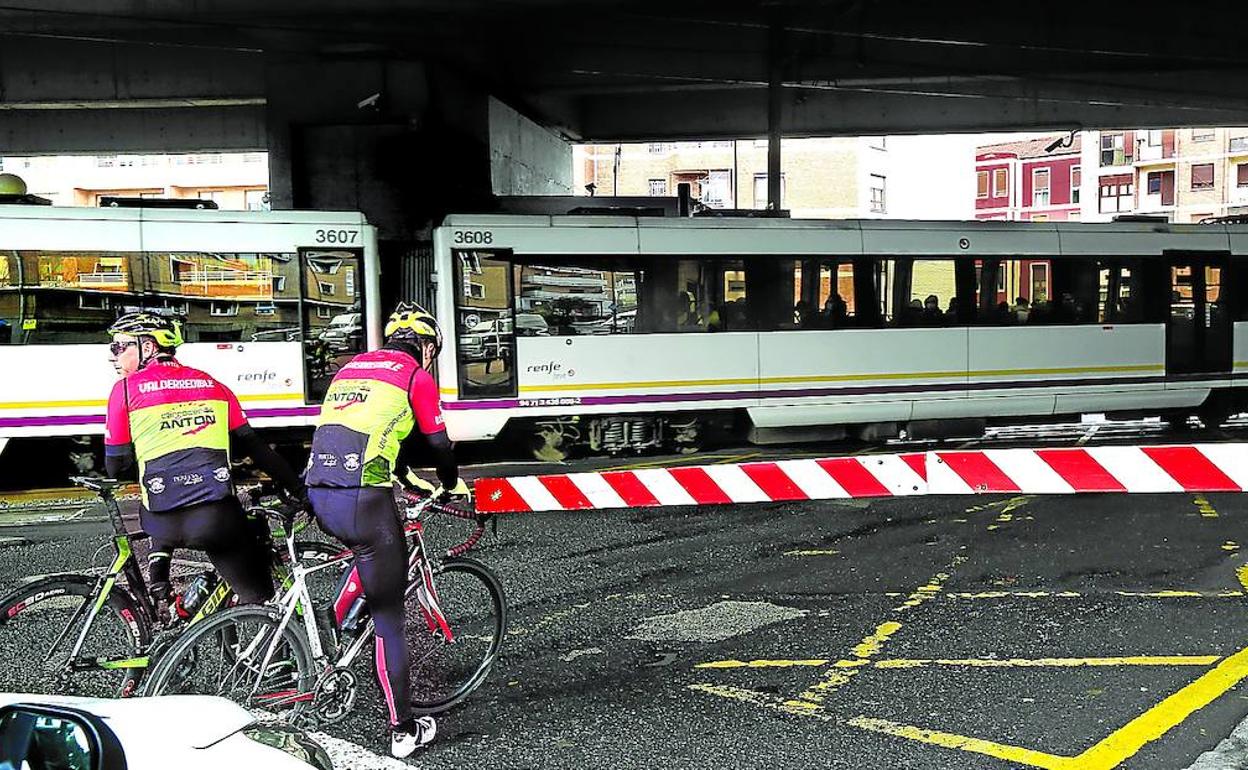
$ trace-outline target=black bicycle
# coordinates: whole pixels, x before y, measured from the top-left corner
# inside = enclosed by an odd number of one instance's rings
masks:
[[[115,558],[104,573],[64,573],[33,577],[0,599],[0,690],[21,691],[43,690],[52,693],[108,697],[132,695],[154,659],[178,634],[235,602],[234,591],[210,569],[189,576],[188,584],[199,588],[192,607],[177,601],[171,617],[159,617],[135,552],[135,542],[148,537],[144,532],[127,530],[115,495],[122,481],[86,477],[71,477],[75,484],[98,493],[112,527]],[[301,541],[294,546],[293,559],[308,563],[323,563],[341,550],[327,542]],[[288,585],[291,578],[285,549],[275,549],[274,574],[280,584]],[[247,508],[249,516],[270,519],[267,507],[254,505]],[[277,540],[286,538],[280,523],[270,522]]]

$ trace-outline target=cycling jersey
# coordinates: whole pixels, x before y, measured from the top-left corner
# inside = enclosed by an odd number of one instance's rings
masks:
[[[131,443],[138,462],[144,507],[153,512],[162,512],[189,505],[220,500],[232,494],[229,448],[231,431],[247,427],[247,420],[234,393],[209,375],[169,358],[153,362],[115,383],[109,398],[105,437],[106,455],[128,454]]]
[[[388,486],[395,471],[402,444],[416,426],[426,437],[444,432],[436,383],[410,353],[397,347],[387,347],[358,355],[336,374],[327,392],[313,439],[306,480],[313,487],[353,487]]]

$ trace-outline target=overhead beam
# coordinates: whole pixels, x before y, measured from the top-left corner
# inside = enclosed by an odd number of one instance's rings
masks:
[[[1010,78],[949,82],[895,82],[889,85],[847,86],[835,82],[786,84],[782,112],[785,136],[898,134],[1126,127],[1141,128],[1248,124],[1248,104],[1241,87],[1248,73],[1221,71],[1136,77],[1133,87],[1120,86],[1093,74],[1085,82],[1043,84]],[[767,87],[763,84],[724,88],[582,96],[576,99],[576,113],[568,118],[582,141],[669,141],[684,138],[762,138],[768,135]],[[1202,93],[1178,91],[1181,82],[1202,83]]]
[[[265,113],[263,105],[196,109],[130,109],[93,111],[87,119],[79,110],[29,110],[0,112],[0,155],[161,153],[174,152],[261,151],[266,149]]]

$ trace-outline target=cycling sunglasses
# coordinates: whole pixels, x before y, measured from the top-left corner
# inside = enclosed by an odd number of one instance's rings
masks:
[[[119,356],[130,346],[137,345],[137,341],[132,340],[130,341],[117,341],[110,343],[109,348],[110,353],[115,357]]]

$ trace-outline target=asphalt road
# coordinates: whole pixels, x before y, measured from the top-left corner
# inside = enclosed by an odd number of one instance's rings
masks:
[[[1239,575],[1248,509],[1238,495],[929,498],[512,516],[475,553],[500,573],[512,604],[511,624],[503,656],[487,683],[464,705],[440,718],[439,739],[413,759],[420,768],[728,767],[939,768],[1183,768],[1230,733],[1248,712],[1248,615]],[[10,585],[23,575],[83,565],[106,540],[106,524],[81,520],[0,529],[0,536],[21,538],[0,547],[0,584]],[[336,739],[384,754],[383,707],[366,661],[359,672],[366,685],[355,714],[328,731]],[[463,531],[455,522],[434,522],[429,539],[447,544]],[[354,767],[387,767],[379,757],[359,752]]]

